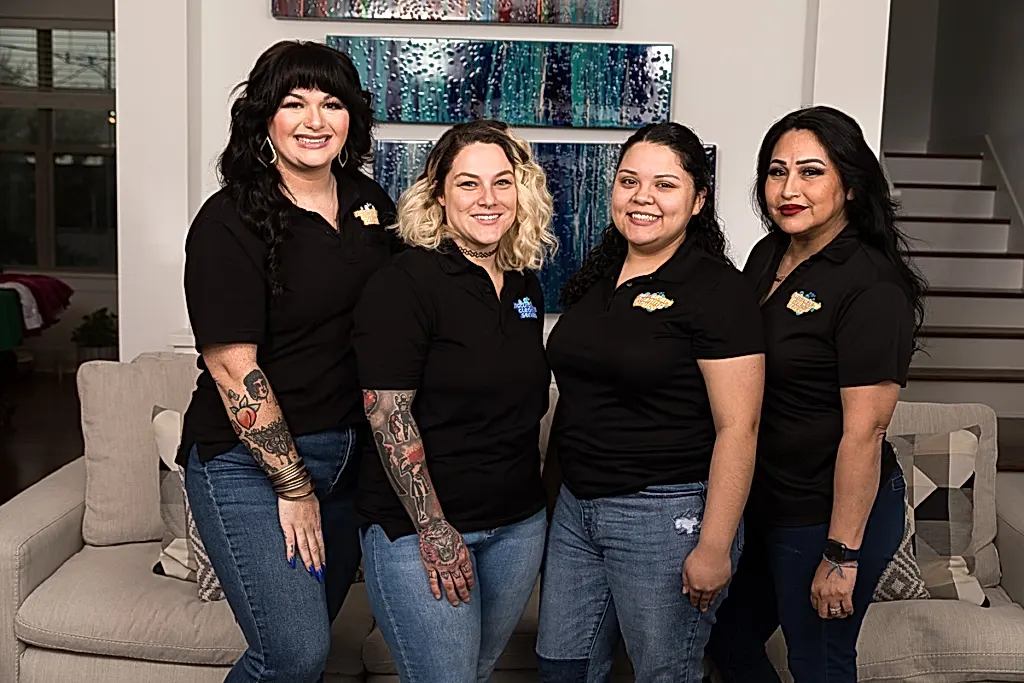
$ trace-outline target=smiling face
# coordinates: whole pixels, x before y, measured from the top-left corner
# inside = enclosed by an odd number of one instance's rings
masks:
[[[788,235],[812,235],[823,231],[840,230],[846,225],[845,203],[853,193],[844,192],[842,180],[836,167],[814,133],[806,130],[791,130],[783,135],[775,145],[765,184],[765,197],[771,218]]]
[[[445,210],[447,226],[456,242],[465,248],[480,251],[490,251],[514,223],[516,218],[518,195],[513,166],[499,145],[486,143],[473,143],[462,149],[455,157],[444,182],[443,194],[437,200]]]
[[[682,243],[689,220],[699,213],[704,203],[704,194],[696,194],[692,177],[683,167],[676,153],[667,146],[645,142],[641,142],[632,146],[623,157],[616,175],[611,197],[612,221],[632,247],[651,252]]]
[[[295,173],[304,174],[329,167],[334,158],[338,156],[347,139],[349,127],[349,112],[338,98],[321,91],[295,88],[286,96],[268,126],[268,133],[278,156],[278,165]]]

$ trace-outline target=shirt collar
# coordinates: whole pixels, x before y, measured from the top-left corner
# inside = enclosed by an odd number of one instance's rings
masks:
[[[860,244],[859,231],[852,225],[848,225],[837,235],[819,252],[811,256],[808,260],[817,260],[823,258],[836,263],[844,263],[856,251]],[[771,234],[775,238],[774,253],[776,265],[790,244],[789,235],[779,229],[774,229]]]
[[[694,245],[690,239],[686,238],[678,247],[675,252],[665,263],[652,273],[650,277],[655,280],[677,283],[684,282],[687,276],[690,266],[699,255],[699,248]]]
[[[472,264],[458,249],[452,239],[447,237],[442,239],[436,251],[440,265],[445,272],[452,274],[463,272],[469,269]]]

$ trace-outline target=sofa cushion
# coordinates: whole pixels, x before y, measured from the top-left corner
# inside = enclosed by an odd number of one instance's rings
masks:
[[[107,545],[161,540],[164,527],[160,515],[160,496],[157,464],[159,457],[151,426],[151,411],[155,404],[182,411],[187,407],[198,374],[195,357],[168,353],[142,355],[130,363],[94,361],[83,364],[78,370],[78,389],[81,403],[86,469],[86,505],[82,532],[85,542],[92,545]]]
[[[41,647],[80,653],[164,662],[229,666],[234,663],[245,649],[245,641],[226,601],[202,602],[197,597],[194,584],[154,574],[151,568],[161,549],[158,542],[105,547],[86,547],[67,562],[27,598],[16,615],[15,630],[19,640]],[[358,676],[364,671],[359,652],[373,625],[363,585],[354,585],[334,626],[332,647],[327,669],[330,673]]]
[[[914,552],[928,591],[932,598],[959,599],[981,605],[986,601],[983,589],[973,572],[974,564],[972,536],[974,515],[974,486],[980,429],[974,425],[967,428],[933,434],[914,434],[890,436],[908,480],[908,497],[913,508]]]
[[[866,616],[858,643],[858,682],[913,681],[917,683],[957,683],[961,681],[1024,681],[1024,609],[1014,603],[998,588],[985,590],[992,606],[986,608],[955,600],[921,600],[872,604]],[[780,631],[768,643],[769,656],[786,681],[791,681],[786,663],[786,647]]]
[[[973,574],[985,588],[997,586],[1000,581],[1000,564],[994,541],[996,534],[996,505],[995,494],[997,447],[997,433],[996,414],[990,407],[980,404],[945,404],[918,402],[899,402],[888,429],[888,435],[947,433],[977,425],[980,429],[973,485],[973,525],[969,553],[973,558]]]

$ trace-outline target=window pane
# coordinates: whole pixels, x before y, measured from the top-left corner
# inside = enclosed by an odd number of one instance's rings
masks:
[[[0,28],[0,86],[36,87],[38,71],[37,66],[37,48],[36,33],[35,29]]]
[[[114,89],[114,33],[106,31],[56,30],[52,31],[53,64],[53,88]]]
[[[0,153],[0,263],[7,265],[36,265],[35,159],[34,155],[19,153]]]
[[[35,144],[38,140],[39,122],[38,110],[28,109],[10,109],[0,108],[0,142],[11,144]]]
[[[54,158],[54,197],[56,232],[56,266],[61,267],[75,267],[113,271],[116,265],[116,169],[114,156],[57,154]]]
[[[103,110],[54,110],[55,141],[58,145],[62,143],[67,144],[94,145],[113,149],[115,145],[115,139],[114,112]]]

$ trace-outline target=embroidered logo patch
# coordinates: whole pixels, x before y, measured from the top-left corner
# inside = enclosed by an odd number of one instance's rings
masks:
[[[641,308],[648,312],[652,312],[668,308],[674,304],[674,300],[667,297],[664,292],[651,293],[650,291],[637,295],[633,302],[633,306]]]
[[[379,225],[379,220],[377,211],[373,204],[367,203],[354,212],[354,216],[358,218],[363,222],[364,226]]]
[[[537,309],[529,297],[525,297],[513,303],[514,308],[519,314],[521,319],[532,318],[537,319]]]
[[[822,304],[816,300],[816,295],[812,292],[797,291],[793,293],[786,307],[798,316],[819,310]]]

